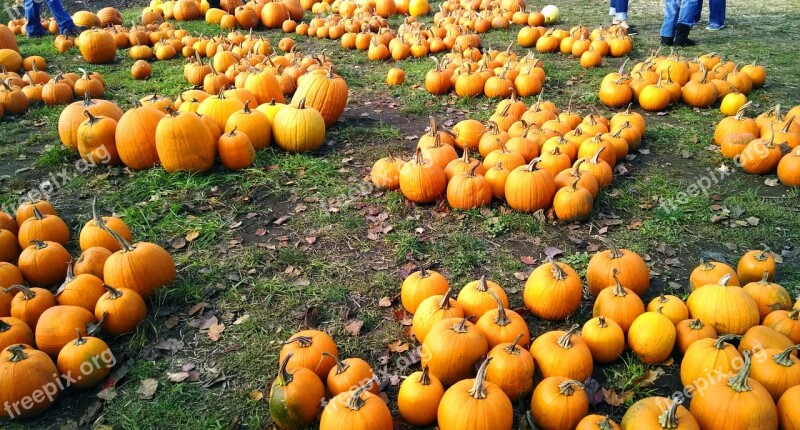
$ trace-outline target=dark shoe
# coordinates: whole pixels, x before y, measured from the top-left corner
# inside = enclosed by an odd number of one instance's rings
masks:
[[[674,40],[674,45],[679,46],[695,46],[696,42],[688,38],[689,33],[692,27],[686,24],[678,23],[676,28],[676,32]]]
[[[668,46],[672,46],[674,43],[673,37],[671,37],[661,36],[661,45]]]
[[[631,25],[629,25],[626,30],[627,30],[627,35],[638,35],[639,33],[635,26]]]
[[[75,26],[75,27],[62,31],[61,34],[67,36],[71,36],[76,37],[78,36],[87,29],[86,27],[82,26]]]
[[[27,37],[30,38],[36,38],[43,37],[49,34],[47,31],[43,30],[41,32],[27,33]]]

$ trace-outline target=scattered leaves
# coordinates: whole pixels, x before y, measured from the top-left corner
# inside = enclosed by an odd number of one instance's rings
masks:
[[[351,336],[358,336],[362,327],[364,323],[362,320],[355,319],[348,322],[345,326],[345,331]]]
[[[137,392],[139,395],[139,399],[144,400],[148,400],[152,399],[158,389],[159,383],[156,379],[149,378],[141,381],[140,387]]]

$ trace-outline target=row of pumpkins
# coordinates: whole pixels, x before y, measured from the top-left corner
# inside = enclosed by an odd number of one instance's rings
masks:
[[[375,162],[370,175],[373,184],[380,189],[400,190],[407,199],[418,204],[432,203],[445,195],[452,208],[469,209],[489,205],[493,198],[504,200],[512,209],[524,212],[534,212],[552,207],[558,219],[570,221],[586,219],[591,213],[594,199],[602,188],[607,187],[613,180],[613,166],[625,158],[629,151],[638,147],[646,130],[644,118],[640,114],[628,110],[615,114],[610,121],[601,116],[590,114],[584,118],[569,109],[561,113],[552,102],[540,100],[529,108],[512,94],[511,98],[500,101],[495,112],[486,124],[468,118],[454,125],[452,132],[439,129],[432,119],[430,131],[419,139],[414,157],[406,162],[391,155]],[[484,161],[471,158],[471,152],[477,149]],[[460,158],[456,149],[463,151]]]
[[[800,339],[800,301],[794,305],[783,287],[770,281],[775,271],[775,259],[766,251],[749,251],[741,259],[736,270],[723,263],[705,261],[690,273],[691,293],[686,303],[676,296],[661,295],[645,306],[640,297],[649,288],[649,271],[642,257],[607,241],[610,249],[596,253],[588,264],[586,280],[590,294],[596,297],[592,318],[582,326],[547,332],[532,340],[526,320],[508,307],[508,298],[502,286],[483,277],[464,286],[456,296],[444,276],[423,266],[404,280],[400,294],[403,307],[413,315],[412,332],[420,343],[421,370],[406,377],[399,389],[397,405],[402,420],[417,427],[438,423],[439,429],[511,429],[514,415],[512,403],[529,395],[531,417],[542,430],[671,428],[702,429],[773,429],[800,425],[800,417],[794,405],[800,398],[800,360],[795,355]],[[289,337],[281,351],[279,372],[270,392],[270,410],[274,424],[283,429],[298,429],[313,423],[327,390],[331,397],[321,414],[320,429],[349,428],[392,429],[392,416],[386,403],[378,396],[379,385],[371,366],[361,358],[340,359],[334,340],[325,332],[306,330]],[[677,349],[684,354],[680,380],[695,394],[690,410],[671,399],[652,397],[635,402],[622,418],[621,427],[605,416],[589,414],[589,397],[581,382],[590,377],[595,363],[608,363],[618,359],[627,346],[646,364],[661,364]],[[581,278],[569,265],[550,260],[531,272],[522,295],[527,309],[538,318],[559,322],[578,309],[583,293]],[[720,382],[707,383],[708,375],[720,375]],[[542,376],[534,388],[535,368]]]
[[[771,108],[754,118],[746,117],[745,112],[751,102],[747,102],[740,106],[736,115],[725,117],[715,127],[713,143],[720,146],[721,152],[725,158],[734,159],[743,170],[749,174],[764,175],[777,172],[778,179],[787,186],[800,188],[800,124],[796,121],[800,112],[800,106],[796,106],[784,115],[781,111],[780,105]],[[784,146],[789,151],[784,154]]]
[[[0,403],[14,406],[0,410],[0,418],[26,418],[45,412],[65,387],[87,389],[103,382],[116,361],[107,343],[97,336],[102,332],[110,336],[118,336],[135,331],[148,314],[145,299],[159,288],[170,285],[176,277],[175,263],[169,253],[158,245],[146,242],[132,242],[131,233],[124,221],[118,217],[98,215],[94,202],[92,219],[86,222],[79,233],[80,257],[75,263],[64,245],[70,240],[70,229],[47,200],[23,203],[14,216],[0,212],[0,319],[0,377],[4,382],[0,388]],[[38,391],[49,389],[53,392],[40,401]],[[30,398],[36,401],[28,408]]]
[[[607,29],[601,26],[596,29],[590,31],[588,27],[581,25],[577,25],[568,31],[563,29],[546,29],[542,27],[525,27],[520,30],[517,36],[518,43],[523,47],[535,47],[539,53],[553,53],[558,52],[578,58],[581,66],[585,68],[600,67],[605,56],[618,57],[626,56],[632,51],[633,45],[631,37],[627,35],[627,30],[619,26],[612,26]]]
[[[603,78],[598,93],[600,101],[610,107],[620,107],[635,101],[646,111],[662,111],[670,105],[681,101],[690,107],[699,108],[707,108],[719,101],[725,104],[721,109],[725,112],[735,112],[736,108],[727,108],[728,103],[735,105],[743,96],[745,100],[751,90],[762,86],[766,79],[766,72],[763,66],[754,63],[741,66],[731,61],[723,61],[719,55],[714,53],[702,55],[691,62],[674,54],[666,56],[655,53],[650,58],[633,66],[629,74],[624,72],[625,63],[621,66],[619,71],[610,73]]]

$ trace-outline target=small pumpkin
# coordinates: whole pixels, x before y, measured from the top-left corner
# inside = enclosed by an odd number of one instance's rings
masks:
[[[401,302],[406,311],[414,315],[420,303],[431,296],[442,295],[448,291],[449,285],[446,279],[439,273],[435,271],[426,269],[420,262],[414,261],[418,266],[419,270],[409,275],[403,282],[401,286]]]
[[[699,265],[691,273],[689,279],[689,284],[692,291],[702,286],[715,283],[726,274],[732,275],[727,284],[735,287],[740,285],[738,277],[735,270],[727,264],[703,259]]]
[[[757,282],[750,282],[743,287],[744,291],[753,298],[758,307],[761,320],[771,312],[777,310],[788,310],[792,308],[792,299],[784,287],[776,283],[769,281],[769,271],[765,270],[761,280]]]
[[[40,415],[54,403],[60,393],[61,384],[58,371],[55,365],[48,355],[27,345],[17,344],[7,348],[0,353],[0,403],[7,405],[18,405],[25,399],[39,398],[42,400],[34,403],[28,408],[15,409],[11,408],[0,410],[0,418],[9,419],[23,419]],[[50,395],[43,396],[37,392],[41,393],[44,387],[54,392]],[[24,374],[24,379],[18,376]]]
[[[132,241],[132,236],[131,231],[125,222],[120,218],[113,216],[99,216],[97,210],[97,198],[95,196],[92,202],[92,219],[87,222],[81,230],[79,239],[81,251],[85,251],[92,247],[101,247],[107,249],[113,253],[121,249],[120,245],[111,234],[107,233],[103,228],[99,227],[100,224],[104,224],[108,228],[114,231],[127,241]]]
[[[644,429],[661,430],[665,429],[686,430],[700,430],[700,427],[688,409],[683,406],[681,401],[664,397],[649,397],[638,401],[632,405],[625,414],[620,423],[621,430],[635,430]]]
[[[100,279],[104,279],[104,266],[106,261],[112,254],[112,252],[105,248],[97,247],[91,247],[83,252],[75,263],[73,268],[75,275],[80,275],[87,274],[92,275]]]
[[[66,245],[70,238],[69,228],[63,220],[56,215],[49,215],[42,214],[34,205],[33,209],[34,213],[34,217],[26,220],[20,225],[18,236],[18,240],[21,247],[25,248],[34,241],[48,241],[57,243],[62,245]]]
[[[106,289],[106,293],[98,299],[94,312],[95,316],[100,323],[104,331],[112,335],[117,336],[135,331],[138,326],[145,320],[147,312],[147,307],[141,295],[134,290],[126,288],[115,288],[105,284],[102,286]]]
[[[326,385],[332,396],[336,396],[342,393],[349,391],[354,387],[363,386],[368,386],[367,391],[378,394],[380,390],[379,385],[372,381],[376,378],[373,370],[369,364],[363,360],[357,357],[340,360],[338,357],[326,352],[322,354],[334,360],[336,364],[330,371],[326,380]]]
[[[557,262],[550,260],[533,270],[527,279],[523,293],[523,298],[525,305],[536,317],[547,320],[554,321],[562,320],[577,310],[580,305],[583,293],[581,279],[572,267],[562,262]]]
[[[583,418],[578,424],[575,430],[620,430],[619,425],[607,415],[590,414]]]
[[[632,323],[628,332],[628,344],[632,351],[637,354],[644,363],[651,364],[658,364],[664,362],[670,355],[675,346],[676,334],[674,323],[666,316],[659,311],[648,311],[638,316]]]
[[[696,390],[695,385],[707,384],[708,375],[728,375],[735,371],[742,362],[742,356],[736,348],[728,342],[739,337],[735,335],[722,335],[715,339],[711,338],[700,339],[691,344],[687,350],[681,363],[680,375],[682,384],[689,390]]]
[[[34,333],[26,323],[18,318],[10,317],[0,317],[0,351],[4,350],[10,346],[17,344],[22,344],[33,345],[35,341]]]
[[[570,430],[576,428],[579,422],[588,414],[589,406],[589,399],[584,386],[576,380],[557,376],[546,377],[539,383],[533,393],[530,404],[531,416],[542,430]]]
[[[425,426],[433,424],[436,421],[438,408],[445,391],[441,383],[435,376],[431,375],[428,366],[423,366],[422,371],[412,373],[403,382],[400,387],[397,397],[397,403],[399,412],[403,419],[409,423],[416,426]]]
[[[784,310],[777,310],[770,313],[763,319],[763,324],[786,336],[795,344],[800,344],[800,308],[795,304],[795,308],[790,311]]]
[[[437,295],[429,297],[420,302],[414,315],[412,321],[412,331],[417,340],[422,344],[433,326],[440,321],[449,318],[462,318],[465,316],[463,308],[456,300],[451,298],[453,294],[452,287],[443,295]]]
[[[579,380],[587,380],[592,373],[593,361],[591,351],[586,343],[577,334],[581,326],[576,324],[566,331],[555,330],[545,333],[538,337],[532,342],[530,351],[543,377],[557,376]]]
[[[391,413],[385,402],[379,397],[367,391],[368,385],[364,385],[354,390],[344,392],[333,398],[326,406],[321,416],[320,425],[320,430],[335,430],[345,428],[358,428],[380,430],[393,430],[393,423]]]
[[[63,282],[65,278],[68,264],[72,259],[68,252],[61,244],[53,242],[45,242],[34,240],[32,244],[23,250],[19,257],[18,267],[29,284],[35,287],[49,287]]]
[[[689,347],[695,342],[699,340],[708,338],[713,339],[717,339],[717,334],[713,327],[704,323],[698,319],[686,319],[676,324],[676,341],[682,354],[685,354]]]
[[[588,288],[591,295],[597,298],[601,291],[610,285],[614,285],[617,281],[640,297],[647,292],[650,282],[649,268],[641,256],[634,252],[617,246],[611,241],[603,237],[597,238],[607,246],[608,250],[596,253],[590,260],[587,267],[586,278]],[[618,280],[613,277],[614,269],[618,269],[616,273]]]
[[[77,338],[64,346],[58,354],[57,361],[57,367],[61,375],[73,376],[79,376],[78,380],[71,385],[79,389],[88,389],[102,382],[109,374],[116,360],[107,343],[97,337],[84,337],[80,330],[76,330]]]
[[[553,202],[553,207],[558,219],[566,222],[583,221],[587,219],[591,215],[594,197],[590,191],[583,187],[578,185],[580,178],[576,178],[569,186],[561,188],[556,192]]]
[[[473,316],[478,319],[485,313],[496,308],[497,305],[494,296],[498,297],[504,307],[509,307],[509,302],[506,293],[500,285],[495,282],[486,279],[485,274],[478,280],[469,282],[460,290],[457,301],[461,306],[466,316]]]
[[[556,191],[555,182],[553,176],[548,170],[536,167],[541,162],[541,158],[534,158],[529,164],[518,167],[511,172],[506,180],[504,193],[506,201],[511,208],[522,212],[534,212],[549,208],[552,204]]]
[[[498,385],[509,398],[515,400],[531,392],[533,388],[534,370],[534,360],[529,351],[518,345],[525,333],[519,333],[512,343],[501,343],[492,348],[486,357],[493,359],[488,365],[487,374],[487,380]]]
[[[666,295],[662,293],[660,296],[652,300],[647,306],[646,310],[650,312],[658,312],[670,319],[674,325],[676,325],[689,317],[689,313],[688,309],[684,303],[679,297],[672,295]]]
[[[75,275],[72,261],[68,267],[65,281],[59,288],[55,296],[59,305],[65,305],[82,307],[88,311],[93,313],[95,309],[97,301],[105,292],[102,279],[90,274],[85,274]]]
[[[448,202],[450,206],[457,209],[466,210],[482,207],[490,205],[493,195],[491,186],[484,176],[476,174],[476,170],[479,165],[474,165],[468,172],[458,174],[449,180],[446,192]]]
[[[581,333],[581,338],[591,351],[593,361],[600,363],[611,363],[620,357],[626,346],[625,334],[617,323],[611,319],[607,319],[603,316],[598,316],[587,321],[583,326]]]
[[[213,165],[216,154],[216,141],[211,131],[198,114],[191,112],[177,112],[168,108],[168,114],[158,122],[155,135],[155,144],[158,158],[166,171],[171,173],[182,170],[190,172],[200,172],[209,170]]]
[[[395,190],[399,188],[399,173],[404,163],[404,161],[398,158],[395,158],[389,151],[389,155],[376,161],[371,170],[370,179],[373,185],[379,189],[384,190]]]
[[[742,284],[759,281],[763,278],[764,271],[768,271],[768,280],[773,281],[776,268],[775,259],[769,251],[766,249],[761,251],[757,250],[751,250],[744,254],[737,265],[737,272],[739,280]]]
[[[255,149],[250,139],[246,133],[239,132],[234,128],[221,136],[218,141],[217,149],[222,163],[228,170],[235,171],[245,169],[251,167],[255,161],[256,156]]]
[[[488,365],[493,359],[487,358],[482,362],[475,379],[464,379],[450,387],[445,393],[440,402],[437,415],[440,430],[482,429],[511,430],[513,425],[513,404],[499,386],[487,380]]]
[[[337,364],[330,356],[338,357],[338,351],[335,343],[331,337],[326,333],[316,330],[304,330],[296,333],[285,342],[280,354],[279,360],[282,362],[291,354],[287,369],[293,369],[304,367],[314,371],[320,379],[325,378],[326,380],[330,370]],[[327,351],[328,355],[322,353]]]
[[[528,346],[530,343],[530,333],[526,321],[517,312],[505,308],[497,294],[491,293],[497,304],[497,309],[490,310],[486,312],[477,320],[476,325],[483,333],[487,340],[490,350],[499,344],[511,342],[515,337],[522,346]],[[522,334],[522,339],[518,338],[519,334]]]
[[[311,424],[316,420],[318,411],[325,396],[325,387],[316,373],[304,367],[295,368],[291,373],[288,369],[288,364],[293,356],[291,352],[281,359],[278,375],[271,388],[269,398],[269,406],[271,418],[279,428],[289,430],[300,430]]]
[[[489,350],[487,341],[481,330],[465,319],[449,318],[438,322],[431,328],[422,345],[421,354],[421,365],[430,367],[430,372],[440,380],[444,386],[451,386],[457,382],[471,377],[474,373],[474,366]]]
[[[645,312],[645,308],[641,298],[632,291],[622,286],[618,278],[619,270],[615,268],[612,271],[614,286],[607,287],[599,293],[594,305],[592,313],[593,317],[603,316],[618,323],[624,333],[627,333],[633,322],[638,316]]]
[[[763,352],[768,358],[761,360],[756,360],[752,363],[751,374],[752,378],[762,384],[771,395],[776,404],[782,396],[789,388],[800,385],[800,359],[793,355],[797,350],[799,346],[793,345],[783,350],[772,348],[765,348]]]

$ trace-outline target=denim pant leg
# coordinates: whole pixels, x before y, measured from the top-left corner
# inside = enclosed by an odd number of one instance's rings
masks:
[[[24,5],[25,17],[27,22],[25,29],[27,35],[41,35],[46,33],[46,31],[41,24],[41,17],[40,15],[41,5],[40,1],[32,0],[25,0]]]
[[[615,10],[616,8],[616,14],[615,19],[622,21],[627,20],[629,1],[627,0],[617,0]]]
[[[694,22],[697,23],[701,21],[701,16],[703,5],[703,0],[698,0],[698,2],[697,13],[696,11]]]
[[[674,37],[679,14],[681,11],[681,0],[665,0],[664,18],[661,30],[660,35],[664,37]]]
[[[59,31],[61,34],[76,27],[71,17],[64,8],[60,0],[46,0],[48,6],[50,10],[58,25]]]
[[[700,10],[700,0],[682,0],[680,10],[678,18],[678,23],[685,24],[690,26],[694,26],[698,22],[698,18]]]
[[[713,25],[720,26],[724,25],[726,13],[726,0],[709,0],[709,7],[710,11],[709,18],[709,23]]]

